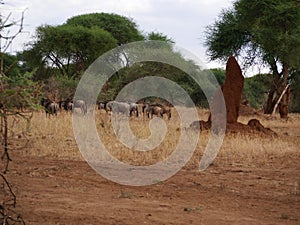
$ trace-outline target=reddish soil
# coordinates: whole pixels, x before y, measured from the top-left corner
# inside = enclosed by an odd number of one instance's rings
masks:
[[[23,216],[27,224],[177,224],[300,224],[300,193],[299,189],[300,179],[299,155],[273,158],[261,167],[224,164],[211,165],[206,171],[202,172],[195,170],[182,170],[170,179],[151,186],[140,187],[124,186],[109,181],[100,176],[84,161],[70,161],[56,160],[34,157],[19,157],[14,154],[8,176],[17,196],[17,209]]]

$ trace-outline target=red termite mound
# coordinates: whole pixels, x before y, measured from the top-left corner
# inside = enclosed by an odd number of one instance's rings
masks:
[[[208,121],[196,121],[191,124],[191,128],[199,127],[201,130],[206,129],[210,129],[212,120],[217,120],[217,124],[220,118],[222,119],[224,111],[221,107],[222,107],[220,95],[221,93],[223,94],[226,108],[226,115],[227,131],[240,132],[258,132],[262,132],[266,134],[276,134],[269,129],[268,128],[264,128],[258,120],[250,120],[248,124],[243,124],[238,122],[239,111],[242,94],[244,83],[244,77],[242,74],[241,68],[235,58],[232,55],[228,60],[226,66],[226,76],[225,81],[221,88],[216,91],[213,101],[211,109],[213,113],[209,116]],[[212,119],[212,114],[216,116]]]
[[[227,123],[236,123],[238,118],[240,102],[241,101],[242,91],[244,84],[244,78],[242,74],[242,72],[238,63],[235,58],[232,55],[228,60],[226,66],[226,76],[224,84],[222,87],[223,94],[225,101],[227,116]]]

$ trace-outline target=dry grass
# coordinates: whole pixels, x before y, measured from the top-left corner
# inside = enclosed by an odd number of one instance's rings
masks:
[[[29,131],[26,135],[29,141],[24,150],[20,151],[21,154],[43,157],[48,157],[66,159],[81,159],[81,155],[76,145],[73,133],[72,126],[71,114],[61,113],[56,117],[46,118],[45,113],[43,112],[36,112],[33,116],[30,127]]]
[[[257,166],[262,164],[267,165],[270,160],[284,156],[291,155],[295,155],[299,156],[300,132],[300,115],[296,114],[290,114],[290,119],[287,121],[269,117],[256,115],[252,117],[240,117],[239,122],[246,123],[252,118],[256,118],[260,120],[263,125],[272,129],[280,135],[278,137],[238,134],[228,134],[225,138],[219,153],[214,163],[216,165],[221,164]],[[60,159],[83,160],[74,138],[72,126],[72,119],[71,114],[61,113],[56,117],[47,120],[43,112],[36,112],[33,116],[28,135],[29,142],[25,148],[19,151],[20,154],[33,156],[46,157]],[[101,140],[113,156],[124,162],[136,165],[149,165],[163,160],[169,156],[175,148],[181,134],[179,116],[174,112],[170,121],[165,120],[168,130],[164,141],[156,148],[150,151],[142,152],[129,149],[117,140],[108,117],[104,112],[97,111],[95,121]],[[130,126],[134,134],[139,138],[146,138],[150,136],[149,123],[149,119],[141,117],[130,120]],[[197,148],[186,168],[197,168],[202,155],[210,135],[209,131],[201,133]],[[22,123],[16,123],[13,142],[20,146],[24,136],[21,137],[15,134],[22,133],[20,129]],[[208,115],[208,110],[199,110],[199,118],[206,120]]]

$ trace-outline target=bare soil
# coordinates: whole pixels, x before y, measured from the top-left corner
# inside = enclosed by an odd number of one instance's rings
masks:
[[[59,160],[32,156],[19,156],[15,151],[8,176],[17,196],[17,210],[21,213],[27,224],[178,224],[300,224],[300,158],[299,154],[280,157],[273,156],[261,167],[222,163],[222,158],[218,159],[218,164],[211,165],[206,171],[202,172],[193,169],[181,171],[168,180],[154,185],[141,187],[124,186],[112,182],[100,176],[84,161]]]

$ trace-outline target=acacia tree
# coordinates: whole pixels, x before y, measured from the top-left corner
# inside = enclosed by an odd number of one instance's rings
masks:
[[[233,8],[222,12],[218,20],[212,25],[207,27],[205,45],[208,49],[207,52],[211,60],[219,59],[225,61],[229,56],[233,55],[239,57],[247,67],[256,63],[263,63],[269,66],[273,74],[273,82],[270,88],[265,108],[265,113],[271,113],[276,103],[281,92],[289,86],[290,71],[300,67],[299,63],[300,53],[300,2],[296,0],[255,0],[251,1],[245,0],[238,0],[233,3]],[[289,90],[283,96],[280,102],[279,111],[282,118],[286,118],[288,114],[289,100]]]
[[[28,48],[20,56],[25,63],[31,67],[39,67],[42,71],[45,67],[50,68],[57,68],[62,76],[77,77],[99,56],[113,48],[119,45],[125,44],[134,41],[143,40],[143,37],[137,28],[137,26],[131,19],[114,14],[100,13],[93,13],[76,16],[69,19],[64,24],[56,26],[45,25],[37,28],[36,33],[35,40],[28,44]]]
[[[62,76],[63,75],[71,75],[78,74],[86,69],[88,65],[96,59],[100,55],[109,50],[117,45],[117,42],[110,33],[102,29],[94,27],[92,28],[88,28],[80,26],[78,27],[66,25],[52,26],[47,25],[45,26],[41,26],[37,28],[36,40],[31,45],[27,52],[28,57],[40,58],[43,61],[37,60],[35,61],[39,63],[41,62],[45,65],[58,68]]]

